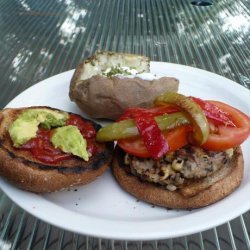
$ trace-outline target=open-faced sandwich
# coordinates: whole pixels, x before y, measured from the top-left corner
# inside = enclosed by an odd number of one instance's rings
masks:
[[[112,157],[113,147],[113,143],[98,143],[96,140],[96,133],[101,126],[76,114],[66,112],[56,109],[48,107],[39,107],[38,106],[23,108],[6,108],[0,112],[0,175],[13,183],[20,188],[30,191],[39,193],[44,192],[51,192],[64,189],[72,186],[85,184],[91,182],[103,173],[107,169]]]
[[[150,73],[150,61],[148,57],[132,54],[111,52],[97,51],[94,55],[80,63],[74,73],[71,81],[69,93],[70,99],[76,103],[80,109],[93,118],[117,119],[128,107],[142,107],[144,108],[151,107],[156,96],[157,96],[161,93],[169,91],[174,92],[178,90],[179,81],[175,78],[171,77],[160,77]]]
[[[250,133],[250,117],[237,109],[224,103],[216,101],[207,101],[193,97],[189,97],[176,93],[165,93],[155,99],[155,107],[150,109],[134,108],[129,109],[120,117],[118,121],[99,130],[97,134],[97,140],[102,142],[116,140],[117,144],[112,166],[113,174],[120,185],[128,192],[138,198],[153,204],[170,208],[176,208],[189,209],[203,207],[222,199],[234,191],[240,184],[243,177],[244,163],[240,144],[247,139]]]

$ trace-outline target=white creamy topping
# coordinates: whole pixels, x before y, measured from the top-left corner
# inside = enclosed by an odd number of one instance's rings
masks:
[[[117,76],[122,75],[120,76],[129,75],[134,75],[138,73],[139,72],[135,69],[127,67],[115,66],[117,67],[110,67],[103,71],[102,74],[104,75],[108,75],[106,74],[112,73],[112,76]],[[116,71],[120,71],[125,73],[114,73]]]
[[[151,81],[152,80],[159,79],[160,77],[154,74],[146,72],[140,73],[135,69],[127,67],[115,66],[117,67],[110,67],[106,69],[106,70],[102,72],[102,75],[107,76],[115,76],[121,78],[133,78],[137,77],[143,80],[147,80]]]
[[[146,72],[144,73],[135,74],[129,75],[115,75],[118,76],[120,78],[133,78],[137,77],[143,80],[147,80],[150,81],[155,80],[160,78],[161,77],[151,73],[146,73]]]
[[[132,78],[137,77],[144,80],[149,80],[149,81],[153,80],[161,78],[160,77],[154,74],[150,73],[140,73],[140,74],[125,76],[126,77]]]

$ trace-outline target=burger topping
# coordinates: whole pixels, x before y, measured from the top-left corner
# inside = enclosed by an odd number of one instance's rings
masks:
[[[211,131],[208,139],[206,143],[202,145],[202,147],[211,150],[221,151],[222,150],[226,150],[233,147],[238,146],[246,140],[250,134],[250,117],[237,109],[230,106],[224,103],[216,101],[209,101],[215,105],[219,108],[228,113],[231,119],[235,125],[235,127],[224,125],[216,125],[214,124],[216,128],[215,132]]]
[[[30,151],[35,158],[46,163],[56,163],[74,156],[78,156],[86,161],[97,151],[97,146],[95,139],[96,132],[91,123],[83,120],[80,116],[72,114],[70,115],[65,112],[43,108],[37,108],[35,109],[28,109],[21,113],[15,121],[11,125],[9,129],[9,133],[14,146],[20,149]]]
[[[51,139],[51,141],[55,148],[60,148],[63,152],[68,153],[70,153],[84,159],[86,161],[90,160],[89,159],[89,155],[87,151],[87,144],[86,139],[83,138],[81,134],[79,129],[75,126],[70,125],[66,126],[60,127],[54,130]]]
[[[65,112],[47,109],[45,108],[40,108],[38,109],[28,109],[21,113],[17,119],[12,123],[9,129],[9,133],[15,147],[19,147],[25,143],[29,140],[36,137],[36,132],[38,131],[39,125],[44,128],[50,129],[52,127],[57,127],[65,125],[69,115]]]
[[[137,113],[137,110],[142,110],[142,108],[128,108],[125,112],[118,120],[118,121],[100,129],[97,134],[97,141],[109,141],[122,139],[134,137],[140,135],[136,125],[135,121],[131,118],[133,113]],[[164,103],[164,105],[159,106],[144,110],[153,114],[158,125],[161,131],[169,130],[170,129],[184,125],[190,124],[190,122],[185,115],[185,113],[179,108],[175,106]],[[237,127],[234,123],[230,114],[217,106],[217,105],[210,101],[205,101],[199,98],[191,97],[191,99],[199,105],[209,121],[210,130],[213,126],[216,130],[216,126],[226,126],[230,128]]]
[[[124,161],[126,165],[129,172],[137,176],[143,180],[159,184],[163,186],[168,190],[173,191],[177,189],[182,187],[188,179],[199,179],[204,178],[214,173],[220,169],[228,163],[232,157],[233,153],[233,149],[225,151],[219,152],[205,150],[199,147],[191,146],[186,146],[174,152],[169,153],[164,157],[157,160],[154,160],[150,158],[144,159],[134,156],[126,154]]]
[[[187,144],[195,145],[199,144],[202,148],[213,151],[223,151],[238,146],[246,140],[250,133],[250,119],[248,115],[243,113],[235,108],[222,102],[214,101],[205,101],[198,98],[188,97],[174,93],[164,94],[156,98],[155,104],[161,105],[150,109],[146,109],[149,113],[154,115],[154,118],[159,128],[162,132],[169,145],[169,151],[175,150]],[[126,152],[135,156],[142,157],[152,157],[151,152],[145,146],[145,142],[143,142],[143,138],[140,134],[132,114],[137,112],[138,108],[129,108],[121,117],[118,121],[99,130],[96,137],[98,141],[108,141],[117,140],[118,145]]]
[[[202,110],[200,106],[193,101],[192,100],[192,99],[180,94],[172,92],[168,92],[161,95],[156,98],[155,103],[157,105],[166,103],[169,104],[173,104],[178,106],[183,109],[187,116],[187,117],[193,125],[194,129],[194,141],[200,145],[204,143],[205,143],[208,138],[209,132],[209,125],[205,115]]]
[[[229,114],[225,111],[224,111],[214,104],[210,102],[207,102],[199,98],[193,97],[190,98],[197,103],[200,106],[207,118],[212,119],[214,124],[219,125],[223,125],[228,126],[235,127],[235,125],[233,121],[231,119]]]
[[[64,160],[71,159],[72,155],[68,153],[68,154],[59,149],[54,147],[51,142],[52,130],[49,130],[40,128],[37,132],[36,137],[31,139],[27,142],[18,148],[22,150],[26,150],[30,152],[33,156],[33,157],[42,162],[47,163],[57,163]]]
[[[133,118],[135,119],[137,127],[147,149],[150,152],[152,157],[156,159],[159,158],[167,152],[169,147],[155,120],[153,115],[148,112],[144,110],[137,110],[137,112],[133,114]]]
[[[139,132],[134,119],[129,118],[127,113],[136,112],[134,108],[132,112],[129,108],[122,118],[118,121],[100,129],[97,134],[97,140],[102,142],[107,141],[117,140],[139,136]],[[155,119],[161,131],[168,130],[173,129],[171,128],[182,126],[180,125],[185,125],[189,124],[189,122],[182,112],[177,112],[177,109],[174,107],[170,107],[160,107],[147,110],[148,112],[152,111],[155,116]],[[176,113],[171,113],[174,111]]]

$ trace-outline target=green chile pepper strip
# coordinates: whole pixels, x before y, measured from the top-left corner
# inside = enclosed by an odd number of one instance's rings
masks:
[[[161,95],[156,98],[154,103],[155,105],[165,103],[177,105],[179,107],[186,113],[186,116],[190,121],[194,127],[194,141],[200,145],[206,142],[208,138],[209,134],[209,125],[205,115],[200,106],[196,103],[190,98],[178,93],[172,92],[168,92]]]
[[[139,136],[139,133],[135,123],[133,119],[127,119],[119,122],[116,122],[106,126],[106,127],[101,128],[97,133],[96,137],[97,141],[103,142],[107,141],[111,141]],[[177,113],[169,114],[165,114],[160,116],[156,116],[155,119],[161,131],[166,130],[168,130],[179,126],[184,125],[190,124],[189,120],[186,118],[184,112],[175,112]]]

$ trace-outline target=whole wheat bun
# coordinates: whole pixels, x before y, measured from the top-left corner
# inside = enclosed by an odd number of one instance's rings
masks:
[[[29,151],[14,148],[8,132],[8,129],[10,125],[25,108],[14,109],[8,108],[0,111],[0,175],[18,187],[25,190],[38,193],[51,192],[62,190],[73,186],[86,184],[95,180],[98,176],[102,175],[109,166],[112,157],[113,147],[113,143],[104,144],[100,144],[100,150],[93,156],[87,162],[77,157],[73,157],[70,159],[64,160],[56,164],[47,164],[35,159]],[[97,131],[101,126],[89,120],[93,125]],[[31,108],[42,108],[40,107],[28,107]],[[41,107],[44,108],[55,109],[48,107]]]
[[[201,181],[188,184],[182,191],[169,191],[160,186],[141,180],[137,177],[129,173],[125,170],[123,161],[125,153],[118,147],[116,147],[115,154],[112,166],[112,171],[117,181],[123,189],[140,200],[156,205],[169,208],[188,209],[200,208],[214,203],[222,199],[232,193],[240,184],[243,178],[244,164],[242,152],[240,147],[236,148],[234,155],[229,165]]]

